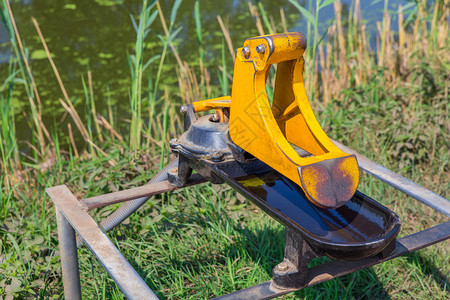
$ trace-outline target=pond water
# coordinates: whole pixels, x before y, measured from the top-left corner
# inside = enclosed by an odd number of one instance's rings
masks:
[[[82,77],[86,80],[88,70],[92,71],[93,85],[97,109],[102,115],[106,115],[106,100],[108,96],[117,111],[129,111],[130,74],[127,64],[127,54],[132,54],[136,35],[129,15],[139,15],[141,1],[131,0],[83,0],[65,1],[43,0],[36,1],[14,1],[11,5],[22,39],[30,54],[33,72],[43,104],[44,123],[49,124],[59,124],[64,111],[57,99],[63,96],[31,20],[35,16],[45,37],[68,93],[78,110],[82,113],[85,107]],[[218,83],[218,64],[220,64],[223,39],[223,34],[217,20],[219,14],[229,29],[234,48],[240,47],[246,38],[259,35],[254,20],[250,14],[247,1],[232,1],[200,1],[200,8],[205,54],[205,62],[211,74],[212,83]],[[184,0],[179,9],[174,28],[181,27],[176,44],[180,57],[194,67],[198,65],[198,45],[195,35],[194,0]],[[285,12],[288,31],[300,31],[306,33],[305,20],[289,1],[273,0],[261,2],[269,16],[272,16],[277,28],[281,31],[280,8]],[[17,93],[13,103],[17,116],[17,131],[19,140],[30,139],[29,126],[22,111],[28,112],[28,101],[24,94]],[[383,14],[384,1],[363,1],[361,3],[363,19],[367,21],[369,31],[373,33],[375,29],[375,21],[381,21]],[[8,75],[8,63],[11,54],[8,39],[8,35],[3,23],[0,23],[0,85],[4,82]],[[176,60],[169,54],[166,60],[162,85],[171,85],[176,90]],[[160,52],[157,35],[163,33],[159,18],[157,18],[148,37],[151,46],[147,57]],[[334,16],[332,4],[320,12],[321,31],[325,30],[327,24]],[[164,0],[160,1],[167,21],[173,1]],[[389,2],[389,8],[396,11],[399,4],[405,5],[409,1],[399,0]],[[352,0],[343,0],[343,16],[348,15],[349,8],[352,4]],[[232,70],[232,60],[226,47],[228,69]],[[299,0],[300,4],[308,9],[309,1]],[[179,101],[173,92],[174,101]],[[393,24],[394,30],[396,25],[394,20]]]

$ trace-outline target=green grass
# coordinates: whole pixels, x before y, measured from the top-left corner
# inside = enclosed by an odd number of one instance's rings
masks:
[[[171,193],[164,200],[160,197],[154,198],[130,218],[129,222],[113,230],[108,235],[151,287],[163,298],[188,299],[205,299],[250,286],[270,279],[271,270],[282,258],[283,228],[251,204],[236,197],[235,192],[225,185],[215,186],[206,184]],[[43,174],[36,172],[35,187],[16,187],[17,196],[5,195],[2,199],[9,198],[9,214],[2,222],[2,277],[3,293],[12,291],[7,288],[16,279],[21,283],[14,294],[19,297],[34,295],[62,297],[60,265],[57,250],[56,224],[51,202],[44,192],[45,187],[65,183],[80,198],[143,184],[150,179],[158,164],[151,161],[152,153],[141,151],[135,160],[132,153],[111,150],[109,155],[119,163],[114,167],[109,167],[107,159],[65,159]],[[373,298],[377,299],[394,298],[445,299],[448,294],[448,251],[444,242],[413,254],[296,293],[286,298]],[[398,213],[403,223],[402,235],[427,228],[444,220],[439,215],[412,201],[408,201],[390,188],[365,178],[360,188]],[[83,293],[85,298],[117,299],[122,297],[113,282],[88,250],[84,248],[79,251]],[[92,212],[96,219],[100,220],[113,210],[110,206]]]
[[[209,88],[203,79],[197,86],[189,86],[183,81],[179,86],[160,86],[160,80],[167,66],[165,57],[175,53],[177,3],[171,11],[169,26],[150,56],[145,39],[157,15],[163,20],[160,6],[151,1],[139,16],[134,54],[129,56],[131,117],[128,134],[123,137],[116,131],[124,117],[110,105],[104,118],[112,127],[98,121],[90,74],[81,83],[84,88],[84,99],[64,99],[70,101],[80,100],[86,108],[88,140],[94,142],[78,155],[66,140],[62,145],[65,133],[55,122],[48,136],[37,129],[40,118],[38,106],[32,111],[30,153],[27,158],[18,151],[24,142],[15,140],[15,109],[10,103],[20,87],[33,96],[33,86],[18,45],[13,43],[15,58],[10,64],[9,77],[2,80],[0,92],[0,298],[64,298],[63,293],[54,207],[44,190],[52,185],[66,184],[78,199],[145,184],[167,160],[167,140],[180,134],[181,122],[176,112],[177,106],[169,101],[172,91],[181,88],[194,96],[196,88],[203,96]],[[272,268],[283,259],[283,227],[225,185],[204,184],[153,198],[121,225],[107,234],[153,290],[163,299],[207,299],[270,280]],[[312,101],[322,126],[329,135],[377,162],[448,198],[449,194],[449,119],[450,103],[448,96],[449,60],[448,55],[449,43],[437,37],[437,26],[430,26],[429,32],[417,32],[421,40],[430,40],[425,52],[408,44],[405,49],[410,53],[405,63],[408,72],[391,75],[388,52],[379,66],[374,53],[367,53],[367,80],[359,82],[354,78],[360,69],[350,72],[348,83],[328,102],[323,102],[321,89],[317,88]],[[450,271],[448,241],[396,259],[286,296],[291,299],[449,299]],[[359,189],[397,213],[402,221],[401,237],[441,223],[449,219],[368,176],[362,176]],[[87,248],[80,248],[79,253],[83,297],[87,299],[124,299],[123,295]],[[181,77],[197,76],[204,78],[203,60],[208,51],[203,39],[200,5],[197,1],[194,7],[196,37],[198,41],[200,69],[185,70],[179,65]],[[228,72],[232,69],[225,57],[225,43],[221,47],[219,82],[212,89],[229,92]],[[361,42],[354,23],[349,25],[355,33],[347,43],[348,59],[331,68],[334,73],[354,59],[350,50]],[[102,220],[114,210],[115,206],[93,210],[92,215],[96,221]],[[313,30],[316,18],[308,21],[309,33],[317,47],[320,42],[319,33]],[[270,18],[259,1],[258,6],[267,30],[271,30]],[[441,7],[437,4],[431,20],[442,20]],[[2,1],[2,18],[8,20],[9,12]],[[332,86],[333,82],[325,80],[314,84]],[[330,56],[337,57],[338,49],[333,45]],[[316,1],[316,11],[323,4],[331,1]],[[320,257],[311,263],[318,264],[328,260]],[[158,68],[152,70],[152,62],[159,60]],[[428,15],[422,14],[425,23]]]

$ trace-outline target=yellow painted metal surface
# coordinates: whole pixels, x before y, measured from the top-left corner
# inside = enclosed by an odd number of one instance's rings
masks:
[[[219,109],[232,106],[231,105],[231,97],[229,96],[225,96],[217,98],[216,98],[200,101],[193,102],[194,110],[195,112],[199,112],[206,111],[214,109]]]
[[[334,145],[320,126],[307,99],[303,81],[303,69],[304,65],[303,54],[306,48],[306,39],[302,33],[285,33],[247,39],[244,43],[244,47],[238,49],[235,62],[231,101],[226,97],[202,101],[194,103],[195,111],[202,111],[224,107],[230,107],[229,132],[232,140],[235,144],[267,164],[300,186],[310,201],[319,206],[327,208],[336,208],[346,203],[355,193],[359,180],[359,170],[356,157],[343,152]],[[266,93],[266,80],[272,64],[277,64],[274,95],[271,106]],[[300,157],[291,145],[300,147],[313,155],[307,157]]]

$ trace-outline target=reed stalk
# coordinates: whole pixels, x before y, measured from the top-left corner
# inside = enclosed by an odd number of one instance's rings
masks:
[[[176,0],[172,8],[170,18],[169,26],[167,30],[165,30],[165,37],[159,35],[159,38],[163,41],[163,45],[162,54],[161,53],[159,64],[155,81],[153,89],[153,94],[152,96],[155,100],[159,89],[159,83],[162,72],[162,70],[167,52],[167,48],[172,44],[172,42],[180,31],[181,27],[177,28],[174,32],[173,28],[175,24],[176,17],[179,7],[181,4],[181,0]],[[165,24],[164,16],[163,16],[161,7],[159,2],[156,2],[157,7],[163,24]],[[182,66],[181,60],[178,65]],[[176,51],[173,52],[176,53]]]
[[[10,39],[12,48],[19,67],[19,71],[30,106],[32,123],[34,125],[32,128],[32,132],[37,143],[38,150],[37,153],[41,158],[45,156],[46,148],[46,138],[53,146],[53,143],[49,133],[45,125],[42,120],[42,107],[39,94],[29,62],[29,57],[25,54],[28,52],[24,47],[15,20],[10,4],[8,0],[2,0],[1,10],[2,18],[5,22]]]
[[[202,68],[204,64],[204,48],[203,41],[202,26],[201,21],[200,4],[199,0],[196,0],[194,5],[194,9],[195,29],[196,38],[199,48],[199,55],[200,67]]]
[[[64,108],[71,116],[75,124],[79,130],[81,134],[84,139],[88,144],[92,144],[88,131],[69,97],[69,96],[63,82],[57,67],[53,60],[52,56],[41,30],[37,21],[35,18],[32,18],[33,23],[43,46],[48,59],[51,66],[54,72],[56,78],[59,84],[61,91],[63,95],[64,99],[59,98],[59,101]],[[91,153],[94,153],[92,146],[91,148]]]
[[[314,98],[315,84],[318,79],[314,80],[314,75],[317,74],[318,67],[316,55],[318,48],[318,46],[324,38],[326,34],[326,32],[319,34],[319,19],[320,11],[326,7],[334,3],[336,0],[315,0],[315,8],[313,12],[312,5],[313,1],[311,0],[309,3],[309,9],[307,10],[302,6],[295,0],[288,0],[299,12],[305,19],[307,23],[307,33],[308,47],[306,53],[306,64],[309,75],[305,78],[308,95],[310,99]],[[314,28],[313,32],[311,28]]]
[[[199,98],[204,99],[210,96],[205,96],[209,94],[207,90],[208,89],[207,82],[208,84],[207,77],[207,70],[205,66],[204,55],[205,50],[204,49],[204,43],[203,38],[201,18],[200,3],[198,0],[195,1],[194,8],[195,30],[196,39],[198,44],[199,56],[200,79],[199,86]],[[182,80],[179,75],[180,82]]]
[[[231,38],[228,27],[226,26],[225,25],[220,15],[217,15],[217,19],[225,38],[230,54],[233,59],[233,63],[235,59],[235,49],[233,46]]]
[[[254,18],[255,22],[259,35],[265,35],[263,27],[261,21],[258,11],[254,5],[250,2],[248,2],[249,9],[252,17]]]
[[[150,28],[158,13],[158,10],[152,11],[155,4],[154,0],[149,4],[147,0],[144,0],[142,5],[138,27],[132,16],[131,18],[136,31],[136,40],[134,50],[134,55],[128,55],[128,63],[130,70],[132,86],[131,87],[131,95],[130,97],[131,109],[130,140],[130,146],[133,151],[139,148],[141,144],[142,118],[142,89],[143,75],[144,71],[152,61],[144,62],[145,40],[150,31]]]
[[[4,184],[9,189],[13,183],[14,170],[21,169],[21,162],[19,156],[19,151],[16,137],[14,112],[11,100],[14,83],[14,77],[16,73],[13,69],[12,63],[9,64],[11,74],[3,84],[0,93],[0,170],[3,178],[0,178],[0,188]]]
[[[269,20],[269,17],[261,1],[257,1],[257,4],[262,16],[263,21],[269,33],[272,34],[276,33],[276,28],[274,28]]]
[[[225,55],[225,46],[223,40],[222,42],[221,61],[222,62],[221,69],[221,74],[219,75],[219,79],[223,95],[228,95],[229,93],[228,89],[229,86],[227,74],[227,65]]]
[[[155,117],[155,110],[157,99],[157,94],[159,90],[159,85],[166,56],[169,46],[176,59],[181,72],[185,74],[184,66],[173,43],[174,40],[181,29],[180,27],[174,30],[175,21],[178,10],[182,0],[176,0],[172,8],[169,22],[169,26],[167,26],[159,1],[155,3],[157,10],[155,11],[159,14],[165,35],[158,35],[158,38],[163,42],[163,48],[160,55],[152,57],[147,64],[149,65],[153,60],[159,59],[159,63],[155,79],[153,80],[153,74],[149,74],[148,87],[149,89],[148,98],[149,108],[148,106],[149,116],[149,120],[146,132],[148,146],[151,141],[152,141],[151,134]],[[167,101],[169,99],[163,98]]]
[[[104,142],[104,138],[103,138],[100,126],[98,122],[97,113],[94,97],[93,83],[92,76],[92,72],[89,70],[87,74],[88,78],[89,95],[90,103],[90,108],[89,113],[93,118],[93,120],[95,127],[98,139],[102,144]]]

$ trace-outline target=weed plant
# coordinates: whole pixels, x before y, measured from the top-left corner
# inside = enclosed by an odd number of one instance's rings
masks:
[[[71,118],[66,132],[57,124],[43,124],[41,102],[26,48],[20,38],[9,2],[1,0],[0,13],[10,35],[13,56],[8,67],[9,75],[0,81],[0,298],[64,298],[63,293],[54,208],[44,189],[65,183],[78,199],[142,185],[168,160],[167,147],[169,139],[178,135],[182,126],[176,103],[169,100],[176,89],[181,104],[229,93],[232,66],[227,64],[226,49],[234,51],[228,28],[218,16],[224,39],[218,70],[221,83],[213,85],[204,61],[208,48],[204,43],[200,1],[196,1],[193,10],[195,18],[195,36],[198,42],[198,64],[186,62],[178,54],[176,17],[180,1],[175,1],[167,24],[159,2],[143,0],[141,14],[132,20],[137,33],[134,51],[126,57],[130,68],[130,106],[129,133],[122,135],[117,125],[125,120],[121,112],[115,112],[108,98],[108,111],[103,115],[96,111],[91,72],[83,79],[85,115],[78,112],[62,81],[51,55],[51,43],[47,44],[36,19],[33,21],[61,90],[60,103]],[[450,63],[448,33],[449,1],[419,2],[393,12],[385,9],[384,18],[377,26],[376,49],[371,49],[364,22],[361,18],[360,1],[355,0],[348,15],[344,18],[340,1],[317,1],[306,10],[294,1],[290,1],[307,23],[307,34],[312,45],[306,54],[307,71],[305,75],[308,94],[322,126],[329,135],[377,162],[419,183],[445,197],[449,197],[449,94]],[[163,299],[205,299],[232,292],[271,279],[271,269],[282,260],[283,227],[225,185],[204,184],[155,197],[108,235],[153,290]],[[284,298],[355,299],[449,299],[450,271],[448,241],[384,263],[286,296]],[[441,223],[449,219],[368,176],[363,176],[359,189],[397,213],[402,221],[401,237]],[[83,297],[87,299],[124,299],[122,293],[88,250],[82,247],[79,252]],[[32,139],[26,142],[15,140],[15,116],[19,113],[11,103],[18,89],[25,89],[30,110],[29,123]],[[276,23],[277,16],[268,16],[261,1],[249,2],[249,15],[254,16],[256,31],[261,34],[282,31],[287,28],[284,10],[280,10],[280,22]],[[161,86],[167,56],[173,56],[177,63],[178,86]],[[318,30],[318,14],[327,5],[334,5],[335,17],[325,33]],[[104,219],[117,207],[95,209],[92,214],[97,221]],[[158,36],[151,30],[158,17],[164,29]],[[159,49],[150,49],[149,37],[159,38]],[[398,32],[391,31],[393,16],[398,20]],[[67,133],[70,141],[67,145],[61,143]],[[327,260],[321,257],[311,263],[317,264]],[[83,143],[75,139],[80,135]]]

